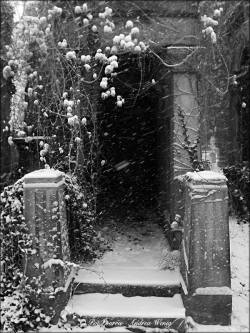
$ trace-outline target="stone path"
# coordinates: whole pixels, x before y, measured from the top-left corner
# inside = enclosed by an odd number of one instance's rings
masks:
[[[101,258],[90,264],[84,264],[76,277],[73,288],[73,294],[64,311],[65,321],[72,319],[75,325],[83,325],[103,327],[110,327],[118,329],[127,327],[131,331],[145,332],[150,328],[159,328],[169,332],[185,332],[185,309],[181,298],[182,286],[182,279],[178,269],[173,270],[163,269],[166,256],[171,252],[163,231],[157,223],[157,218],[154,214],[145,212],[140,213],[138,209],[137,214],[129,215],[119,219],[110,218],[101,226],[99,231],[105,239],[111,243],[112,251],[106,252]]]
[[[138,269],[147,267],[152,268],[156,268],[158,269],[162,267],[164,262],[164,257],[170,250],[168,243],[161,228],[158,224],[156,215],[151,213],[146,212],[140,213],[139,210],[137,216],[129,217],[131,216],[125,217],[119,220],[112,218],[105,221],[105,225],[100,228],[101,235],[110,242],[113,251],[106,252],[101,259],[96,260],[95,265],[91,264],[92,268],[94,267],[105,268],[106,266],[133,267]]]

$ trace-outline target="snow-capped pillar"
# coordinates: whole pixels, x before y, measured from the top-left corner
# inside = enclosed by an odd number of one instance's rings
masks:
[[[39,275],[40,271],[41,265],[53,259],[60,259],[63,261],[69,260],[70,256],[67,225],[66,214],[66,209],[64,197],[64,174],[59,171],[51,169],[42,169],[30,173],[24,176],[24,209],[25,219],[28,226],[33,242],[33,254],[29,257],[26,275],[35,276]]]
[[[210,171],[203,171],[201,172],[189,172],[184,176],[185,194],[185,203],[184,230],[182,248],[182,263],[181,268],[184,279],[187,285],[188,294],[186,298],[186,302],[187,314],[192,316],[195,321],[205,324],[217,324],[228,325],[230,322],[232,307],[230,262],[230,249],[229,226],[228,203],[228,191],[226,183],[226,178],[223,174]]]

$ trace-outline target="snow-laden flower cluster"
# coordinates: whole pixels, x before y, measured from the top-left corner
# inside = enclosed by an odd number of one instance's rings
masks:
[[[65,39],[64,38],[62,42],[59,41],[58,44],[59,47],[64,49],[67,48],[68,44],[67,45],[67,40]]]
[[[107,19],[106,18],[111,16],[112,14],[112,9],[109,7],[105,7],[105,11],[102,13],[103,12],[99,13],[99,18],[103,19]]]
[[[81,55],[81,61],[84,63],[89,63],[91,60],[91,56],[89,55]]]
[[[203,33],[210,36],[212,43],[216,43],[217,39],[216,33],[215,32],[213,28],[214,27],[209,26],[201,31],[203,32]]]
[[[46,158],[45,157],[49,152],[50,147],[48,143],[44,143],[43,141],[40,141],[39,145],[42,149],[40,151],[40,159],[42,162],[46,162]]]
[[[217,27],[219,22],[213,18],[208,16],[206,14],[201,16],[201,22],[203,23],[204,27],[204,28],[202,31],[203,34],[209,36],[210,36],[211,40],[213,44],[217,42],[217,36],[215,30],[214,32],[214,28],[216,25]],[[222,12],[223,12],[223,8],[221,6],[219,9],[215,9],[214,12],[213,16],[216,18],[218,18],[220,17]]]
[[[68,124],[73,127],[79,125],[79,119],[77,115],[72,116],[68,117]]]
[[[120,55],[128,52],[140,55],[147,50],[147,46],[141,39],[141,30],[136,22],[129,20],[124,22],[123,30],[117,29],[113,20],[113,10],[109,7],[101,7],[100,12],[92,11],[91,5],[76,3],[71,9],[52,5],[46,14],[24,17],[17,26],[15,33],[14,43],[9,46],[7,54],[9,62],[3,73],[5,78],[12,80],[17,91],[12,98],[10,128],[23,136],[31,135],[55,138],[50,143],[49,149],[40,146],[40,160],[46,164],[49,155],[50,161],[59,153],[64,165],[68,165],[72,168],[77,165],[78,154],[80,150],[92,149],[86,142],[93,143],[96,138],[93,127],[93,96],[100,95],[103,101],[109,98],[111,103],[120,108],[124,105],[125,101],[120,90],[116,85],[118,81],[113,79],[119,74],[120,60]],[[69,135],[64,142],[58,142],[62,131],[68,131]],[[101,36],[105,46],[95,46],[95,40]],[[93,38],[93,47],[88,47],[84,39],[88,37],[90,46]],[[13,133],[10,133],[9,144],[13,145]],[[34,124],[28,123],[37,119]],[[90,93],[91,89],[94,93]]]
[[[68,51],[66,54],[66,59],[69,60],[75,60],[76,58],[76,52],[74,51]]]
[[[48,19],[50,19],[54,16],[61,16],[63,11],[61,7],[54,6],[51,10],[48,10]]]
[[[122,107],[125,102],[124,98],[121,98],[123,97],[119,95],[117,96],[117,100],[116,104],[118,107]]]
[[[103,77],[101,83],[100,82],[100,87],[103,89],[107,89],[108,87],[108,78],[107,77]]]
[[[5,79],[14,78],[14,83],[18,90],[13,98],[12,109],[12,116],[10,121],[11,129],[23,126],[24,116],[24,111],[27,110],[27,102],[24,100],[26,95],[23,91],[23,87],[26,85],[25,80],[29,83],[28,96],[33,106],[37,108],[38,113],[40,106],[45,118],[49,118],[50,108],[47,104],[44,109],[42,105],[41,94],[44,86],[40,81],[37,71],[32,69],[29,60],[33,53],[29,46],[31,42],[35,42],[39,47],[41,57],[41,61],[45,63],[48,56],[48,43],[55,42],[58,49],[59,55],[57,61],[60,61],[60,57],[64,57],[77,72],[79,64],[82,64],[86,74],[90,74],[94,80],[100,79],[100,87],[105,90],[108,89],[110,77],[116,76],[116,70],[119,66],[118,54],[124,52],[131,52],[139,54],[146,51],[147,47],[143,41],[139,41],[140,29],[130,20],[126,21],[124,27],[127,33],[121,33],[113,36],[110,40],[111,44],[106,46],[104,51],[98,49],[93,57],[89,54],[83,54],[79,56],[75,49],[71,45],[75,45],[71,42],[69,47],[69,40],[66,35],[62,35],[59,41],[52,40],[53,20],[60,20],[63,12],[67,10],[54,6],[48,10],[48,14],[40,17],[24,16],[14,32],[14,42],[8,49],[7,55],[10,59],[8,65],[4,68],[3,73]],[[98,22],[103,28],[105,33],[113,33],[115,30],[115,25],[112,19],[113,9],[107,6],[104,10],[98,13],[94,24],[90,27],[93,32],[99,31]],[[82,5],[76,5],[73,9],[76,18],[82,19],[83,28],[89,26],[92,20],[94,21],[94,15],[86,3]],[[68,109],[68,122],[70,126],[74,126],[78,123],[78,119],[72,114],[72,111]],[[116,96],[115,87],[104,93],[102,91],[100,96],[104,99],[110,96]],[[96,63],[105,65],[104,70],[104,77],[96,72]],[[57,79],[54,86],[58,86],[59,80]],[[85,81],[85,77],[80,77],[81,81]],[[64,100],[64,106],[68,102]],[[66,105],[72,108],[72,105]],[[79,39],[83,35],[79,35]],[[118,101],[118,105],[122,104]]]
[[[204,27],[209,26],[216,26],[218,25],[218,21],[206,15],[202,15],[204,16],[201,16],[201,21],[203,22],[204,26]]]
[[[75,5],[74,11],[76,15],[79,15],[83,13],[87,13],[88,12],[88,8],[87,3],[85,3],[81,6],[77,5],[76,7]]]
[[[111,18],[113,10],[109,7],[105,7],[105,11],[98,14],[99,18],[103,20],[100,24],[104,26],[103,29],[104,33],[106,34],[113,33],[115,26],[114,22],[110,19],[108,18]]]
[[[23,128],[24,124],[25,112],[27,109],[28,104],[25,100],[25,87],[27,83],[27,76],[25,72],[21,71],[16,75],[15,76],[13,82],[15,85],[16,90],[15,94],[12,95],[11,102],[11,110],[9,124],[12,132],[16,132]]]
[[[213,16],[216,17],[220,17],[223,11],[223,8],[221,7],[216,9],[215,8]]]
[[[126,26],[126,28],[131,27],[130,33],[126,35],[122,33],[113,37],[113,46],[111,49],[111,53],[118,53],[118,51],[131,51],[135,53],[140,53],[146,51],[147,47],[143,41],[138,41],[138,36],[139,38],[140,31],[138,27],[133,27],[133,22],[131,21],[127,21]],[[132,23],[127,23],[130,22]]]
[[[86,117],[83,117],[81,121],[82,125],[86,126],[87,122],[87,121]]]
[[[34,87],[28,89],[28,97],[32,96],[36,97],[36,88],[42,90],[43,86],[39,82],[40,78],[38,76],[37,71],[32,71],[29,59],[33,56],[33,52],[29,47],[30,43],[36,43],[41,59],[47,56],[46,29],[50,29],[51,27],[46,17],[23,16],[22,20],[17,24],[13,30],[12,42],[11,45],[6,46],[8,60],[9,58],[8,65],[3,70],[3,75],[5,79],[12,78],[15,86],[16,90],[11,99],[11,113],[9,122],[11,131],[17,131],[25,127],[24,118],[25,111],[27,110],[28,104],[25,100],[26,93],[25,92],[25,88],[28,82]],[[38,106],[39,102],[38,99],[35,99],[33,104]]]
[[[101,96],[103,100],[107,99],[109,96],[114,97],[116,96],[116,92],[115,87],[111,87],[111,88],[107,90],[104,92],[102,92]]]

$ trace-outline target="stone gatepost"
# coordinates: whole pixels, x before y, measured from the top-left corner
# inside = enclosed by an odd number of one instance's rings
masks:
[[[209,171],[203,171],[199,172],[189,172],[184,176],[185,196],[185,212],[183,226],[184,230],[183,235],[181,271],[187,287],[188,294],[185,298],[185,303],[188,315],[192,316],[195,321],[204,324],[216,324],[229,325],[231,320],[232,304],[230,262],[230,249],[229,226],[228,203],[228,192],[226,182],[226,177],[222,174]]]
[[[59,298],[59,294],[52,296],[48,294],[41,295],[39,302],[45,305],[49,304],[54,308],[62,298],[62,293],[65,302],[65,295],[74,275],[73,271],[64,263],[70,260],[70,255],[66,214],[66,209],[64,197],[64,174],[59,171],[51,169],[42,169],[30,173],[24,176],[24,210],[25,220],[28,226],[32,241],[32,253],[27,255],[24,266],[25,274],[29,278],[41,276],[45,289],[51,290],[52,285],[62,292]],[[47,299],[52,299],[57,300],[55,306]]]

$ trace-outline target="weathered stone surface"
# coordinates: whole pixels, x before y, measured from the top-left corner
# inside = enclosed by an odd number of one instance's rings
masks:
[[[170,185],[172,174],[171,166],[172,150],[170,144],[172,140],[171,120],[172,112],[172,79],[172,75],[170,71],[168,74],[168,69],[162,65],[162,70],[158,72],[159,77],[156,78],[162,81],[158,88],[160,92],[161,97],[159,103],[159,108],[157,118],[158,138],[157,136],[158,158],[158,168],[159,182],[158,186],[159,192],[159,205],[162,211],[170,210]]]
[[[185,332],[185,311],[182,300],[180,295],[176,295],[172,297],[142,297],[138,296],[132,297],[126,297],[119,294],[102,294],[95,293],[91,294],[74,295],[70,300],[65,310],[68,316],[73,315],[86,319],[88,325],[92,326],[105,324],[106,327],[132,326],[136,329],[153,327],[176,330],[179,332]]]
[[[173,89],[174,99],[173,106],[174,110],[173,117],[173,161],[174,177],[192,170],[192,164],[187,149],[196,143],[198,138],[199,124],[199,110],[197,98],[197,79],[195,74],[191,73],[173,73]],[[183,146],[185,145],[189,146],[186,148]],[[190,143],[188,144],[187,139]]]
[[[25,264],[26,270],[25,272],[27,277],[41,276],[45,287],[50,287],[55,286],[60,289],[52,297],[49,292],[45,290],[38,296],[35,292],[33,296],[33,301],[44,308],[46,313],[50,314],[52,308],[54,312],[53,323],[57,322],[61,311],[68,301],[75,273],[74,268],[68,268],[64,261],[69,261],[70,257],[65,203],[64,196],[64,175],[61,171],[43,169],[29,173],[24,176],[24,216],[33,240],[33,253],[28,256]]]
[[[64,286],[69,271],[64,266],[63,261],[71,260],[70,259],[65,201],[64,200],[64,186],[63,173],[55,170],[42,169],[30,173],[24,176],[24,211],[25,219],[33,239],[33,254],[29,255],[26,265],[27,269],[26,272],[27,276],[38,276],[45,272],[45,276],[46,284],[49,285],[55,279],[59,286]]]
[[[68,234],[66,224],[66,209],[64,199],[64,188],[63,173],[53,170],[42,169],[30,173],[24,176],[24,204],[25,218],[33,238],[34,244],[44,263],[51,258],[59,258],[65,260],[69,260]]]
[[[75,290],[74,294],[97,293],[121,294],[125,296],[150,296],[171,297],[175,294],[180,293],[182,289],[181,284],[181,276],[179,272],[180,271],[168,270],[144,269],[141,267],[131,269],[127,268],[124,268],[120,267],[110,267],[105,270],[90,271],[83,268],[79,272],[75,280],[74,289]]]
[[[186,310],[187,316],[191,316],[195,321],[201,324],[208,325],[215,324],[224,325],[228,325],[231,323],[232,301],[232,295],[196,295],[189,297],[184,296],[184,303]]]
[[[231,287],[230,260],[229,226],[228,219],[228,193],[225,176],[211,171],[203,171],[205,172],[187,173],[184,179],[186,188],[185,193],[184,238],[182,249],[182,258],[181,271],[187,285],[189,295],[187,305],[190,311],[196,313],[197,321],[203,323],[207,321],[211,324],[228,324],[230,321],[230,317],[232,305],[232,296],[227,292]],[[220,303],[226,304],[216,318],[213,314]],[[204,306],[207,310],[202,309],[201,304],[205,298]],[[202,291],[196,296],[198,290]]]

